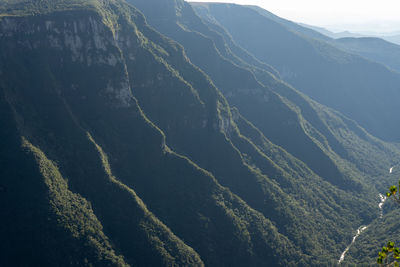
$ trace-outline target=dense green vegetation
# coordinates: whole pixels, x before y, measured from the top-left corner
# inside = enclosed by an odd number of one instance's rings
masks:
[[[375,180],[400,158],[397,148],[370,135],[355,122],[317,103],[280,80],[278,72],[236,44],[224,28],[200,19],[189,4],[179,0],[124,1],[120,0],[65,1],[1,1],[2,5],[0,23],[0,125],[0,182],[1,216],[0,232],[5,241],[1,243],[0,266],[27,265],[33,262],[43,266],[128,266],[310,266],[333,265],[359,225],[369,223],[378,216],[377,195],[384,182]]]
[[[202,261],[196,252],[185,244],[191,243],[206,264],[240,266],[245,263],[256,266],[266,261],[280,265],[299,264],[304,261],[289,240],[278,232],[275,226],[267,219],[225,188],[221,187],[212,176],[187,159],[174,153],[166,146],[163,134],[146,118],[133,97],[126,94],[124,81],[129,82],[125,66],[121,63],[122,55],[113,42],[113,32],[96,13],[84,13],[82,17],[51,15],[32,23],[32,27],[41,29],[31,36],[28,42],[41,44],[33,50],[28,47],[10,45],[23,36],[14,36],[2,42],[2,59],[14,58],[12,64],[2,67],[2,91],[7,103],[15,109],[15,120],[19,122],[19,132],[29,136],[29,140],[55,162],[73,191],[90,201],[91,205],[114,249],[121,253],[129,265],[201,265]],[[124,7],[129,17],[123,15],[119,17],[137,42],[136,46],[144,57],[143,62],[149,62],[155,66],[159,64],[165,76],[184,84],[183,80],[154,53],[164,53],[135,30],[134,18],[138,16],[138,25],[144,21],[134,9],[116,5],[115,10]],[[37,27],[53,20],[52,25],[56,39],[68,32],[74,21],[80,24],[80,32],[74,34],[95,49],[83,53],[89,57],[83,59],[73,50],[81,48],[66,43],[64,48],[52,47],[43,37],[46,33],[46,27]],[[184,243],[167,229],[163,223],[151,215],[132,188],[143,196],[145,203],[175,232],[185,239]],[[125,183],[117,182],[111,172],[113,168]],[[78,265],[85,263],[72,252],[71,256]],[[117,59],[117,65],[110,63],[101,61],[110,58]],[[194,90],[188,90],[189,94],[198,99]],[[100,40],[91,39],[101,32]],[[93,260],[87,258],[88,264],[96,264]],[[107,51],[102,51],[99,47],[108,46]],[[94,20],[97,27],[89,23],[90,19]],[[34,242],[27,242],[27,246],[34,246]],[[29,17],[18,20],[31,21]],[[158,73],[151,73],[153,79]],[[157,33],[147,30],[157,37]],[[174,49],[173,44],[165,43]]]
[[[2,237],[0,257],[1,266],[24,266],[28,265],[53,266],[76,266],[86,263],[108,266],[126,266],[125,260],[114,251],[107,236],[103,233],[103,227],[93,212],[91,204],[79,195],[71,192],[65,180],[61,175],[55,163],[48,160],[41,150],[35,147],[25,138],[20,136],[13,120],[14,112],[6,102],[3,93],[0,98],[1,122],[1,144],[0,163],[1,191],[0,195],[1,203],[0,212],[2,220],[0,226],[0,233]]]
[[[174,16],[168,19],[164,17],[154,16],[151,14],[159,14],[158,9],[153,3],[153,7],[148,3],[139,1],[134,3],[136,6],[141,7],[150,22],[152,21],[154,22],[153,26],[157,26],[157,29],[161,30],[163,29],[167,29],[171,36],[185,44],[185,50],[188,54],[192,62],[196,63],[204,69],[202,70],[207,70],[207,73],[212,77],[214,82],[217,84],[216,80],[220,81],[219,85],[222,85],[218,87],[222,89],[227,87],[226,83],[229,82],[229,83],[233,89],[235,86],[233,82],[231,83],[232,78],[237,77],[232,73],[244,73],[244,76],[240,76],[242,80],[235,80],[235,83],[239,86],[243,86],[241,85],[248,81],[243,77],[252,77],[252,74],[247,72],[247,75],[245,70],[235,69],[239,70],[235,72],[230,71],[236,68],[229,61],[225,60],[220,60],[224,63],[219,63],[218,60],[222,58],[220,57],[218,51],[212,50],[206,50],[211,46],[196,46],[200,41],[202,37],[195,33],[189,31],[189,26],[186,27],[184,31],[178,29],[184,22],[188,25],[192,25],[191,16],[194,13],[190,12],[182,12],[176,17]],[[249,150],[249,146],[244,144],[241,138],[234,138],[234,134],[231,130],[228,135],[237,148],[242,152],[246,152],[244,156],[245,159],[257,159],[258,164],[255,164],[257,167],[262,168],[261,170],[270,177],[279,182],[281,189],[286,184],[288,180],[303,180],[302,176],[303,177],[307,177],[307,183],[313,185],[310,187],[315,187],[318,182],[313,181],[311,182],[307,176],[303,176],[306,171],[300,175],[297,173],[295,179],[290,179],[287,174],[282,175],[280,171],[276,169],[276,165],[270,163],[268,158],[264,156],[261,156],[259,152],[254,153],[254,147]],[[194,158],[201,166],[206,168],[210,170],[214,173],[217,173],[218,169],[215,169],[223,166],[221,161],[218,161],[219,166],[214,167],[209,165],[204,165],[208,163],[206,161],[203,165],[200,157],[196,157],[198,158]],[[139,101],[142,105],[145,111],[147,112],[151,118],[155,118],[161,120],[156,117],[152,117],[152,113],[148,113],[148,112],[151,107],[159,107],[160,103],[150,105],[146,105],[146,104],[140,96]],[[296,182],[290,186],[288,186],[283,190],[293,195],[293,191],[298,191],[299,186]],[[302,199],[307,199],[304,201],[308,201],[313,197],[313,193],[314,192],[310,191],[305,194],[299,193],[298,196]],[[261,205],[260,207],[260,202],[258,199],[255,203],[252,199],[251,205],[254,207],[259,207],[258,210],[265,210]],[[268,91],[264,88],[255,81],[253,80],[249,85],[257,86],[259,90]],[[309,237],[301,237],[302,235],[293,234],[292,236],[299,242],[303,242],[305,241],[299,241]],[[207,66],[219,66],[219,72],[215,73],[207,68]],[[287,220],[281,220],[279,221],[287,225],[281,228],[285,229],[287,227],[291,229],[290,231],[294,231],[293,230],[290,223],[285,223]],[[267,121],[262,121],[266,127],[273,125],[275,128],[277,124]],[[247,198],[247,194],[241,189],[242,192],[239,195],[243,197],[247,202],[251,201]],[[192,158],[196,156],[194,153],[198,152],[201,148],[200,148],[191,152],[190,157]],[[282,134],[286,133],[290,134],[290,131],[279,128],[282,131],[278,132]],[[278,114],[283,115],[280,111],[275,111],[274,113],[270,112],[271,116]],[[216,175],[217,179],[223,178],[223,173],[219,170],[220,175]],[[169,125],[162,129],[166,132],[168,132],[167,128],[173,128],[173,126]],[[222,90],[223,93],[228,96],[228,100],[230,101],[229,92]],[[246,103],[243,101],[247,98],[241,95],[242,103],[248,104],[250,101]],[[251,195],[254,200],[255,189],[252,188]],[[267,216],[271,216],[271,211],[269,210],[264,212]],[[328,230],[320,230],[327,233],[333,233],[332,229]],[[256,96],[251,99],[256,101],[252,102],[253,107],[257,101]],[[270,102],[281,102],[280,98],[275,98],[275,101]],[[166,112],[162,112],[162,118],[165,119]],[[318,156],[314,156],[314,160],[319,160]],[[214,55],[210,57],[204,57],[204,55]],[[217,155],[219,157],[223,157],[222,153]],[[179,21],[179,17],[183,17],[185,18]],[[283,118],[279,117],[275,119],[275,121]],[[246,181],[247,186],[249,186],[249,180]],[[193,57],[192,54],[197,55],[197,57]],[[177,18],[179,23],[177,25],[176,23]],[[192,19],[196,21],[196,16]],[[264,108],[260,105],[256,107]],[[387,155],[382,154],[383,158]],[[371,197],[371,200],[376,198],[375,197]],[[368,213],[363,212],[364,216]],[[171,22],[168,24],[165,22],[167,21]],[[231,166],[234,164],[230,164],[226,166]],[[159,19],[160,23],[156,24]],[[202,66],[201,62],[205,62]],[[245,132],[241,129],[241,133]],[[228,167],[225,169],[232,168],[233,167]],[[227,183],[223,180],[223,184]],[[284,108],[287,105],[283,104]],[[184,135],[189,137],[189,134]],[[315,241],[310,242],[315,244]],[[177,30],[170,30],[175,28]],[[292,213],[298,213],[296,212],[292,211]],[[232,185],[229,186],[233,189]],[[201,28],[199,25],[197,28]],[[198,61],[194,59],[200,59]],[[221,67],[223,66],[229,66],[227,67]],[[226,77],[223,79],[220,77]],[[274,80],[270,81],[274,83]],[[210,155],[209,154],[208,159],[209,160]],[[292,165],[291,168],[295,168]],[[372,205],[370,209],[373,209]],[[331,210],[330,208],[325,210]],[[300,222],[301,225],[304,222]],[[303,243],[302,247],[305,247]],[[225,172],[227,170],[222,170]],[[165,101],[165,98],[162,100]],[[245,105],[240,106],[244,107]],[[287,213],[288,211],[283,212]],[[241,111],[244,109],[240,109]],[[255,116],[251,118],[255,118]],[[216,162],[216,160],[212,160]],[[293,172],[292,170],[289,172]],[[279,203],[276,205],[280,205]]]

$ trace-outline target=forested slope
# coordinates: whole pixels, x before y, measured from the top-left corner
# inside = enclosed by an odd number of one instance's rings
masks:
[[[396,148],[372,136],[350,119],[313,101],[279,79],[279,73],[237,45],[222,27],[203,22],[188,4],[182,1],[131,1],[127,3],[120,0],[2,1],[0,23],[0,123],[5,126],[0,128],[0,196],[2,200],[0,232],[4,239],[1,245],[0,265],[37,265],[172,266],[315,266],[334,264],[357,227],[378,217],[377,195],[383,183],[373,179],[382,175],[400,156]],[[22,252],[28,257],[16,257]]]

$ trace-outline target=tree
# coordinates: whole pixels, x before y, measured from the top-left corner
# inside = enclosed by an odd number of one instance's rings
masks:
[[[378,254],[377,263],[384,266],[394,266],[398,267],[400,266],[399,261],[400,263],[400,249],[399,247],[395,247],[395,243],[391,241],[388,241],[387,245],[383,247],[382,248],[380,252]],[[389,198],[393,200],[396,204],[400,205],[400,192],[398,195],[398,190],[397,186],[394,185],[389,188],[389,192],[386,193],[387,198]],[[399,189],[400,187],[400,179],[399,181]]]

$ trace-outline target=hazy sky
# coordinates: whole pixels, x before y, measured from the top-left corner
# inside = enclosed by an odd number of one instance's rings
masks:
[[[240,4],[251,4],[260,6],[277,15],[297,22],[301,22],[314,25],[327,27],[331,29],[359,31],[377,31],[381,32],[392,31],[400,31],[400,0],[307,0],[221,0],[194,0],[198,2],[228,2]]]

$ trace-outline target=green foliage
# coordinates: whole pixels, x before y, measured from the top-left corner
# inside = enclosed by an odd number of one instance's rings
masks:
[[[23,136],[22,145],[27,151],[33,155],[38,166],[38,168],[49,191],[50,199],[50,207],[60,227],[71,234],[78,242],[85,244],[86,248],[82,248],[87,251],[91,248],[95,249],[98,255],[87,255],[89,261],[94,261],[95,258],[90,259],[89,257],[98,257],[99,263],[104,262],[103,264],[112,264],[118,266],[128,266],[124,261],[122,256],[116,256],[108,238],[104,235],[102,227],[100,223],[94,214],[90,203],[78,195],[71,192],[55,164],[48,159],[41,150],[34,146],[27,140]]]
[[[72,1],[15,1],[2,7],[9,21],[28,26],[33,30],[29,35],[23,34],[23,29],[6,28],[13,33],[0,39],[0,91],[2,95],[1,109],[9,108],[0,118],[16,125],[1,128],[0,140],[6,141],[24,135],[29,142],[24,146],[37,156],[33,168],[39,168],[41,181],[50,189],[49,200],[43,200],[34,212],[40,212],[51,205],[56,211],[56,220],[51,225],[65,230],[67,235],[55,235],[54,243],[63,244],[70,234],[73,241],[56,255],[58,260],[67,254],[71,261],[82,265],[85,253],[94,256],[87,259],[87,266],[101,261],[118,264],[164,266],[260,266],[264,265],[301,266],[333,264],[358,224],[368,222],[375,216],[372,185],[364,183],[361,171],[356,168],[366,154],[375,161],[391,151],[383,144],[355,133],[359,128],[351,126],[323,108],[317,108],[297,92],[277,81],[268,72],[273,70],[234,45],[230,44],[241,56],[231,53],[223,38],[201,22],[187,3],[180,1],[134,1],[147,9],[147,21],[158,22],[159,30],[178,40],[184,47],[154,31],[136,9],[122,1]],[[13,168],[4,168],[0,176],[8,177],[7,184],[20,194],[5,196],[18,204],[28,189],[18,177],[25,176],[14,172],[14,165],[29,166],[20,154],[12,158],[18,145],[10,141],[6,150],[0,150],[2,162],[14,162]],[[12,249],[25,242],[23,251],[27,252],[41,239],[26,240],[35,227],[29,228],[23,236],[18,235],[21,225],[15,227],[12,234],[3,235],[12,245]],[[0,226],[12,226],[12,220],[23,221],[24,215],[19,214]],[[265,84],[274,85],[285,97],[267,88]],[[39,228],[40,232],[50,236],[57,231]],[[343,156],[349,151],[356,151],[349,161]],[[254,77],[254,73],[265,80],[263,86]],[[34,200],[35,192],[43,192],[36,188],[28,195]],[[222,94],[237,94],[226,100]],[[40,258],[47,254],[42,251],[36,251]],[[349,193],[348,186],[359,191]],[[343,139],[352,140],[346,147]],[[46,21],[53,25],[46,30]],[[333,125],[342,130],[335,133]],[[81,254],[73,249],[75,243]],[[17,132],[7,133],[8,128]]]
[[[186,97],[183,88],[181,94],[185,95],[178,108],[175,98],[167,97],[164,90],[155,91],[157,87],[163,88],[163,82],[156,82],[152,96],[160,94],[164,96],[158,99],[150,96],[145,88],[138,88],[136,95],[144,111],[165,133],[170,146],[187,155],[202,167],[212,172],[218,181],[232,190],[252,206],[277,222],[278,228],[311,254],[322,254],[317,239],[335,235],[336,229],[348,229],[352,226],[331,227],[335,229],[326,229],[324,224],[318,223],[329,216],[334,224],[340,220],[338,216],[331,214],[347,204],[346,200],[335,206],[328,199],[327,206],[309,212],[323,213],[320,219],[307,219],[310,223],[297,219],[303,216],[300,210],[304,207],[295,202],[314,203],[313,208],[317,206],[322,195],[332,194],[331,189],[327,189],[328,193],[318,196],[310,190],[304,188],[314,188],[321,178],[310,181],[310,176],[316,177],[303,162],[288,164],[287,173],[282,173],[279,169],[289,159],[286,150],[278,165],[272,164],[265,154],[278,158],[280,153],[272,153],[262,145],[256,148],[254,139],[248,138],[248,126],[243,127],[238,134],[233,123],[227,137],[238,150],[247,156],[241,160],[229,158],[225,155],[232,155],[227,146],[223,146],[218,142],[212,143],[209,149],[205,149],[206,144],[187,137],[202,136],[203,129],[196,128],[196,121],[190,126],[197,130],[180,129],[186,120],[177,113],[168,114],[175,109],[187,110],[183,103],[191,103]],[[364,190],[360,183],[354,182],[354,176],[362,180],[360,173],[355,174],[353,164],[362,164],[361,156],[355,155],[352,159],[354,163],[350,164],[331,152],[326,143],[338,143],[337,138],[343,136],[343,132],[333,136],[331,128],[324,125],[325,121],[320,118],[317,130],[324,129],[321,134],[313,129],[315,117],[312,126],[300,118],[301,111],[293,109],[292,105],[258,83],[249,71],[238,67],[230,62],[235,60],[229,52],[224,50],[219,37],[200,22],[189,7],[184,8],[178,16],[162,11],[165,7],[150,1],[130,1],[146,15],[149,23],[162,33],[178,41],[183,45],[190,60],[204,70],[227,98],[229,103],[239,108],[240,114],[245,112],[245,117],[261,129],[267,138],[275,137],[272,141],[282,146],[282,141],[289,143],[283,147],[302,160],[324,179],[332,177],[330,181],[348,190]],[[346,129],[346,134],[354,136],[358,144],[347,144],[347,151],[343,152],[344,148],[335,149],[343,154],[356,150],[364,157],[374,163],[379,161],[370,160],[371,156],[379,154],[380,160],[387,159],[385,153],[381,153],[380,143],[372,149],[370,140],[362,140],[356,131],[360,128],[354,130],[329,112],[326,116],[337,124]],[[192,73],[180,71],[182,78],[189,82],[195,90],[204,95],[211,91],[205,83],[199,84],[199,78]],[[367,221],[373,218],[373,202],[360,203],[349,209],[359,213]],[[252,187],[246,190],[253,178],[240,180],[238,173],[244,178],[243,169],[239,171],[239,165],[247,163],[254,173],[258,173],[257,183],[251,183]],[[263,193],[257,189],[260,184],[265,188],[270,187],[269,179],[277,183],[282,191],[278,193],[265,189]],[[137,80],[137,84],[145,84],[148,71],[135,65],[133,73],[140,73],[141,80]],[[321,235],[306,235],[304,229],[316,229],[321,226]],[[262,205],[263,194],[268,197],[274,194],[273,203]],[[284,192],[290,192],[290,196],[296,195],[297,200],[280,198]],[[177,56],[164,59],[171,62],[170,66],[177,66]],[[298,233],[291,225],[301,225],[302,233]],[[276,85],[277,81],[269,76],[269,84]],[[263,101],[265,93],[271,99],[267,104]],[[339,139],[342,146],[350,138]],[[325,141],[323,135],[330,134],[330,138]],[[173,2],[164,2],[170,9]],[[344,199],[353,198],[349,196],[334,199]],[[296,173],[292,179],[288,173]],[[181,120],[176,127],[173,122]],[[326,241],[334,246],[336,242]],[[224,103],[218,107],[224,109]],[[280,212],[271,212],[278,208]],[[310,154],[310,147],[315,147]],[[224,117],[229,121],[230,115]],[[296,121],[290,124],[285,121]],[[185,66],[180,61],[179,66]],[[291,89],[296,96],[296,91]]]
[[[386,246],[382,248],[381,252],[378,253],[377,263],[386,266],[398,266],[399,264],[398,260],[400,259],[400,248],[396,247],[395,248],[395,243],[389,240]],[[398,187],[394,185],[393,185],[389,187],[389,192],[386,193],[387,198],[389,198],[393,200],[396,204],[400,204],[400,199],[399,194],[395,195],[398,191]],[[399,181],[399,188],[400,186],[400,179]]]
[[[26,266],[30,265],[41,266],[85,266],[89,264],[105,266],[127,266],[126,262],[123,257],[114,249],[99,220],[94,213],[91,203],[71,190],[54,162],[50,161],[40,149],[34,146],[25,138],[21,138],[17,125],[13,118],[13,110],[5,99],[2,91],[0,98],[1,127],[0,132],[0,144],[2,148],[0,152],[0,160],[2,168],[0,170],[0,182],[5,189],[0,194],[0,200],[3,204],[0,208],[1,217],[0,232],[2,239],[0,246],[0,266]]]
[[[25,123],[18,125],[19,129],[28,135],[30,141],[58,165],[62,177],[68,177],[68,185],[76,193],[89,201],[114,249],[118,251],[129,265],[180,266],[200,266],[205,262],[210,265],[244,266],[244,264],[258,266],[273,259],[276,264],[293,265],[301,259],[299,251],[287,237],[281,234],[269,219],[255,210],[228,189],[220,185],[212,175],[185,157],[178,155],[165,145],[165,136],[144,114],[134,98],[129,106],[122,106],[106,89],[111,86],[116,90],[121,89],[121,81],[127,81],[128,73],[133,74],[132,70],[123,64],[111,65],[95,62],[90,65],[85,61],[74,60],[73,51],[64,45],[63,50],[50,49],[45,45],[32,50],[19,46],[15,50],[8,45],[16,41],[11,37],[1,42],[1,64],[2,85],[17,118],[24,118]],[[214,88],[197,94],[171,65],[193,74],[194,78],[210,87],[209,80],[183,57],[182,49],[175,46],[145,25],[133,8],[121,5],[129,12],[120,14],[118,25],[113,25],[120,35],[136,44],[123,52],[135,52],[137,66],[150,66],[144,79],[157,81],[159,73],[169,82],[162,84],[169,90],[177,89],[176,94],[165,95],[166,100],[183,95],[188,102],[184,109],[178,105],[174,106],[179,113],[190,116],[188,122],[197,118],[201,126],[204,119],[211,119],[218,114],[216,109],[218,93]],[[78,20],[84,28],[90,18],[78,13],[67,13],[62,15],[40,17],[33,20],[29,17],[23,19],[31,22],[34,28],[50,18],[59,29],[70,30],[73,21]],[[120,51],[127,48],[110,45],[107,51],[95,50],[88,54],[90,59],[115,57],[119,63],[123,62]],[[104,23],[100,16],[90,17],[103,34],[100,42],[116,44],[110,26]],[[205,135],[206,140],[232,149],[219,130],[215,129],[213,133],[219,137],[212,141]],[[77,34],[83,43],[93,45],[92,28],[88,27],[86,32]],[[45,39],[47,33],[36,30],[27,41],[34,42]],[[143,37],[154,37],[165,51],[160,51],[149,42],[142,42]],[[164,59],[159,60],[161,55],[165,57],[169,55],[184,66],[173,64]],[[2,64],[10,58],[15,59],[6,67]],[[141,31],[145,32],[144,36],[134,35]],[[15,37],[25,41],[26,36]],[[77,257],[75,253],[70,253],[73,259]],[[142,27],[135,31],[136,24]],[[175,137],[170,132],[167,138]],[[54,38],[61,37],[54,32]],[[202,102],[207,102],[206,110]],[[88,139],[87,132],[92,133]],[[62,243],[61,237],[57,240]]]
[[[395,195],[397,194],[395,193],[398,193],[398,187],[394,185],[393,185],[389,188],[389,192],[386,193],[386,197],[394,201],[395,203],[400,204],[400,194]],[[400,179],[399,181],[399,189],[400,187]]]
[[[395,248],[395,243],[391,241],[389,241],[386,246],[382,247],[381,251],[378,253],[378,257],[376,261],[379,265],[388,266],[399,266],[399,262],[398,261],[400,258],[400,248],[396,247]]]
[[[31,0],[0,0],[0,18],[3,16],[21,16],[47,14],[54,12],[83,9],[95,9],[100,7],[100,1],[96,0],[43,0],[39,1]]]

